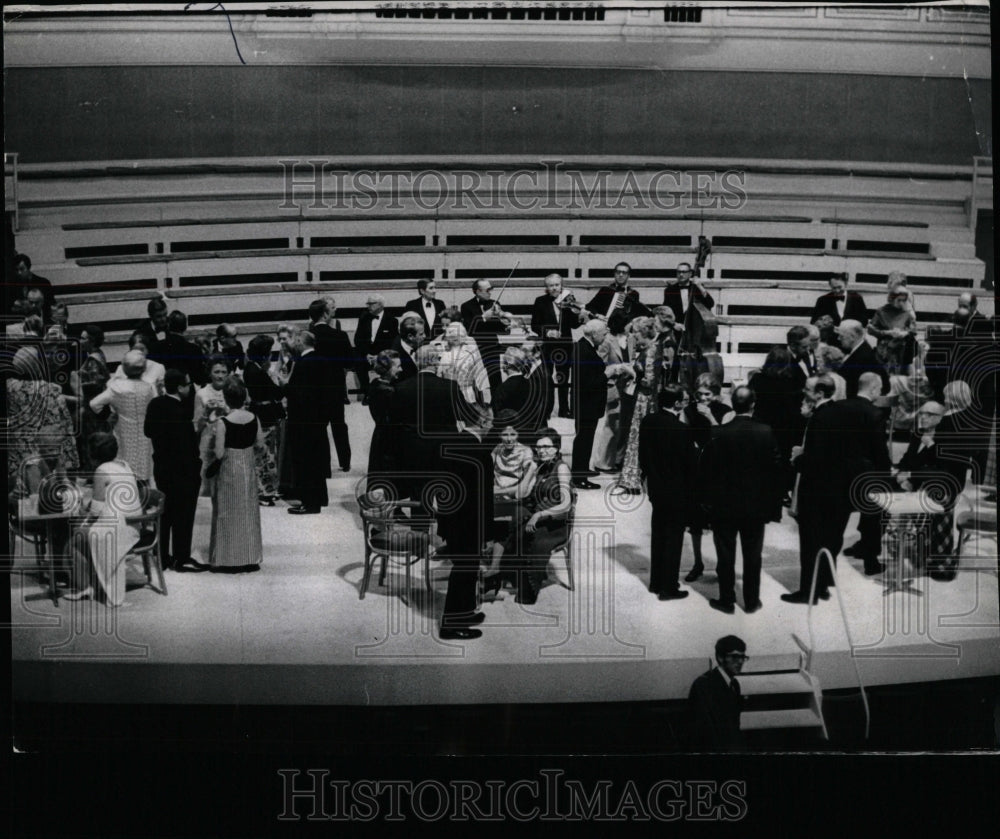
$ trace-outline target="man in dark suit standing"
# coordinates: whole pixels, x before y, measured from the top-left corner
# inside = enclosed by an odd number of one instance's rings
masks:
[[[416,355],[419,348],[424,344],[426,337],[421,319],[413,314],[404,314],[399,325],[399,334],[390,348],[398,353],[402,370],[394,382],[398,384],[417,375]]]
[[[676,281],[667,283],[664,289],[663,304],[669,307],[674,313],[676,323],[683,325],[685,321],[685,316],[692,302],[697,301],[711,311],[714,306],[714,300],[693,276],[693,271],[691,265],[685,261],[677,265],[676,274]]]
[[[580,317],[570,309],[561,307],[559,300],[563,292],[561,276],[556,272],[544,278],[546,292],[535,299],[532,307],[531,330],[542,340],[542,362],[550,378],[554,371],[558,397],[560,417],[571,417],[569,392],[572,350],[572,330],[580,325]],[[544,418],[543,424],[548,421],[548,413]]]
[[[201,482],[201,465],[198,436],[192,423],[193,405],[190,399],[191,383],[189,374],[172,366],[166,370],[164,379],[165,395],[154,398],[147,407],[144,423],[144,435],[152,440],[155,482],[157,489],[164,493],[165,505],[161,521],[161,544],[165,567],[178,571],[191,570],[202,571],[207,567],[191,558],[192,533]]]
[[[598,489],[599,485],[588,480],[590,473],[590,459],[597,425],[606,412],[608,383],[606,373],[606,365],[597,350],[607,335],[607,326],[604,321],[596,318],[589,321],[584,327],[584,335],[575,343],[572,372],[574,403],[575,437],[573,445],[571,469],[573,474],[572,485],[579,489]]]
[[[290,514],[318,514],[321,507],[329,505],[326,479],[331,477],[329,442],[326,427],[333,409],[332,401],[340,402],[342,412],[342,401],[330,386],[330,376],[326,363],[316,350],[317,337],[310,330],[296,333],[292,347],[297,356],[285,391],[287,402],[287,436],[292,467],[292,496],[299,499],[301,504],[287,508]]]
[[[702,457],[701,467],[718,560],[719,598],[708,601],[711,607],[729,614],[734,613],[736,541],[739,534],[743,556],[743,590],[745,611],[752,614],[761,607],[759,595],[765,525],[769,521],[781,521],[781,497],[784,490],[781,457],[773,431],[765,424],[752,419],[755,399],[753,391],[747,387],[738,387],[732,392],[731,405],[736,416],[728,423],[717,428]]]
[[[166,337],[151,347],[147,357],[162,364],[167,368],[175,368],[188,374],[193,385],[202,386],[208,383],[205,357],[198,346],[184,337],[187,327],[187,316],[179,311],[174,311],[168,316]]]
[[[879,375],[882,383],[882,395],[889,392],[889,381],[887,372],[879,362],[874,349],[868,343],[865,337],[865,330],[861,323],[855,320],[846,319],[842,322],[836,331],[845,356],[838,372],[845,381],[847,398],[857,396],[860,376],[866,372],[873,372]]]
[[[846,273],[832,274],[829,280],[830,291],[817,299],[809,322],[824,328],[819,322],[824,318],[829,318],[828,327],[837,327],[845,320],[855,320],[866,326],[870,315],[862,296],[856,292],[846,290],[848,277]],[[826,343],[833,343],[828,339]]]
[[[639,466],[653,510],[651,541],[649,590],[662,601],[681,599],[688,596],[688,591],[680,589],[678,579],[684,533],[692,518],[692,508],[696,495],[698,476],[698,453],[690,428],[679,419],[686,403],[686,393],[680,385],[670,384],[661,389],[658,399],[659,412],[645,417],[641,422],[639,436]]]
[[[366,304],[367,310],[359,319],[355,333],[355,348],[358,356],[356,369],[364,404],[367,404],[369,377],[371,366],[369,359],[384,350],[391,349],[398,334],[397,320],[385,313],[385,298],[380,294],[369,294]]]
[[[478,638],[483,633],[475,627],[484,621],[484,613],[476,611],[476,587],[483,546],[493,519],[493,492],[494,470],[491,448],[485,438],[492,426],[491,409],[486,408],[478,410],[467,426],[446,443],[440,467],[452,475],[461,489],[454,504],[438,516],[439,533],[448,543],[438,555],[450,558],[452,565],[441,621],[440,636],[442,640],[462,640]]]
[[[599,290],[587,305],[586,310],[589,314],[607,320],[617,309],[624,313],[627,323],[638,316],[650,316],[650,309],[640,302],[638,292],[628,286],[632,270],[627,262],[622,262],[615,265],[613,282]]]
[[[543,362],[542,355],[543,350],[541,341],[537,339],[527,339],[522,346],[530,365],[528,372],[525,377],[528,383],[528,403],[535,407],[532,432],[539,431],[546,426],[547,420],[551,415],[555,398],[553,381]],[[525,440],[530,444],[532,440]]]
[[[328,418],[340,467],[345,472],[349,472],[351,467],[351,450],[348,429],[345,421],[344,404],[347,392],[346,385],[346,369],[354,365],[355,356],[345,331],[330,326],[329,322],[336,315],[330,299],[319,299],[310,304],[309,311],[310,324],[309,330],[315,337],[315,354],[326,373],[326,385],[330,395],[323,400],[328,410]]]
[[[745,641],[736,636],[730,635],[719,639],[715,646],[716,667],[698,677],[693,684],[689,694],[689,704],[692,717],[691,748],[715,751],[741,751],[745,749],[744,739],[740,729],[740,719],[742,700],[740,685],[737,679],[747,658]]]
[[[432,339],[437,337],[443,333],[443,328],[440,321],[440,315],[446,307],[442,301],[436,299],[436,286],[434,280],[426,280],[422,279],[417,281],[418,297],[405,303],[404,314],[412,312],[418,314],[423,321],[425,334]]]
[[[142,334],[147,348],[153,348],[160,341],[166,337],[168,325],[168,306],[165,300],[158,295],[151,298],[147,304],[148,318],[141,321],[133,327],[132,332],[138,332]]]
[[[476,340],[489,380],[491,392],[495,392],[501,383],[500,358],[502,351],[498,336],[508,332],[508,327],[503,321],[500,307],[491,299],[492,285],[489,281],[480,279],[474,282],[472,286],[474,297],[461,305],[460,311],[463,324],[468,334]]]

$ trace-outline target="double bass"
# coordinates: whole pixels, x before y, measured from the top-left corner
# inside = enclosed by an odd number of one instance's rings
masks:
[[[681,360],[679,371],[679,383],[689,392],[693,392],[698,376],[708,372],[720,387],[724,379],[724,367],[717,345],[719,331],[717,318],[714,312],[702,304],[695,295],[691,295],[689,307],[685,314],[684,329],[678,348],[678,355]],[[699,277],[702,269],[711,252],[711,242],[706,236],[698,235],[699,242],[693,277]]]

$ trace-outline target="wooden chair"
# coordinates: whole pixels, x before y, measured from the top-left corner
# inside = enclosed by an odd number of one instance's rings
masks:
[[[162,565],[161,520],[165,505],[165,497],[163,492],[149,488],[142,515],[127,517],[126,523],[137,528],[140,533],[140,540],[129,551],[129,556],[138,556],[142,558],[148,585],[156,590],[152,582],[151,566],[156,571],[159,584],[159,593],[166,596],[167,590]]]
[[[571,507],[567,515],[566,526],[566,539],[552,550],[552,555],[562,550],[565,554],[567,578],[568,582],[566,586],[569,590],[574,590],[573,561],[572,552],[573,534],[575,519],[576,496],[574,493]]]
[[[365,556],[363,577],[359,592],[359,599],[364,599],[376,561],[381,560],[379,585],[384,587],[388,561],[393,560],[405,568],[405,592],[411,591],[411,568],[413,564],[423,561],[425,582],[429,596],[432,590],[431,560],[435,553],[436,523],[431,515],[407,517],[400,512],[404,510],[424,510],[420,502],[387,500],[383,497],[373,498],[371,494],[359,491],[356,495],[362,520]],[[424,525],[427,529],[414,529],[414,525]],[[400,598],[409,605],[405,595]]]

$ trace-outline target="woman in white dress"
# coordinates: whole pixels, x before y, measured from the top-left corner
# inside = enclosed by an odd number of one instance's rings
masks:
[[[156,395],[154,387],[141,379],[146,366],[145,354],[138,350],[130,350],[123,358],[121,368],[124,372],[124,378],[111,377],[105,390],[90,402],[90,407],[96,414],[109,404],[114,412],[114,435],[118,442],[118,451],[121,459],[129,464],[136,480],[148,483],[152,473],[152,455],[151,440],[144,435],[144,425],[147,406]]]
[[[491,405],[491,393],[488,376],[475,340],[468,336],[464,326],[458,322],[452,322],[446,327],[442,336],[432,344],[441,350],[441,358],[437,371],[438,376],[455,381],[469,404],[476,404],[478,400],[483,405]]]
[[[85,522],[75,530],[73,537],[73,553],[76,590],[65,595],[70,601],[98,596],[110,607],[122,606],[125,601],[125,559],[140,537],[138,530],[126,523],[128,517],[141,515],[143,509],[136,478],[128,464],[118,457],[118,443],[114,435],[98,431],[89,439],[89,450],[92,462],[99,464],[94,471],[92,499],[82,505],[81,514],[88,516]]]
[[[199,447],[202,465],[202,482],[200,496],[210,498],[215,478],[206,477],[205,471],[213,459],[216,426],[221,417],[225,416],[228,412],[223,393],[223,386],[230,372],[227,360],[221,356],[212,356],[208,362],[210,382],[196,391],[194,403],[193,421],[195,430],[200,436]]]
[[[164,395],[165,366],[154,360],[148,358],[149,348],[146,342],[146,337],[140,332],[134,332],[129,339],[129,350],[137,350],[142,352],[145,359],[145,366],[140,378],[152,386],[155,391],[155,395]],[[110,378],[115,379],[125,379],[125,372],[120,366]]]

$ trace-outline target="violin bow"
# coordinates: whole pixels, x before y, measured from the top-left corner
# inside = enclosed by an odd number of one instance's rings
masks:
[[[514,273],[519,265],[519,261],[517,261],[505,280],[503,285],[494,302],[499,307],[499,301],[508,284]]]

